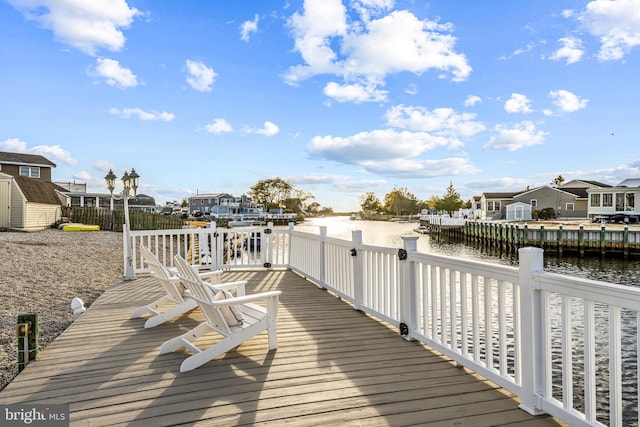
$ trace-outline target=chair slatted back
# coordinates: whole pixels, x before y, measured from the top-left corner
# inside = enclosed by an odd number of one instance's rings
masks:
[[[156,278],[160,282],[168,296],[175,301],[179,303],[184,301],[183,293],[184,289],[179,278],[175,276],[164,266],[160,262],[156,256],[151,251],[151,250],[144,246],[140,246],[140,252],[141,252],[145,263],[147,264],[151,271],[151,275]]]
[[[178,271],[178,275],[189,292],[190,296],[197,301],[202,311],[210,324],[217,330],[224,335],[230,335],[231,329],[221,312],[219,307],[211,304],[214,298],[215,293],[214,286],[206,283],[201,278],[192,268],[185,259],[179,255],[175,255],[174,258],[176,267]]]

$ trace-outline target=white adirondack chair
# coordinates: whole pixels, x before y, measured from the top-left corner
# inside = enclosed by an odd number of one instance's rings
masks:
[[[132,312],[130,318],[137,318],[146,315],[152,315],[145,323],[143,327],[148,328],[157,326],[167,321],[190,311],[197,307],[197,302],[185,295],[185,288],[174,270],[166,268],[151,251],[146,247],[140,245],[140,251],[145,262],[151,270],[151,275],[158,280],[164,290],[165,295],[150,303],[136,309]],[[207,279],[212,283],[220,284],[220,278],[221,270],[208,272],[198,273],[202,279]],[[246,281],[227,283],[224,287],[240,289],[237,292],[244,294],[244,287]]]
[[[195,353],[183,361],[180,368],[181,372],[190,371],[225,353],[265,330],[268,331],[269,351],[277,348],[276,318],[278,306],[278,298],[282,291],[271,291],[250,295],[241,295],[234,297],[221,286],[208,284],[198,277],[182,257],[178,255],[174,257],[178,275],[187,289],[187,294],[197,302],[205,316],[205,321],[188,332],[167,341],[161,346],[160,354],[168,353],[183,347]],[[193,342],[199,338],[212,332],[216,332],[225,338],[205,350],[200,348]],[[256,301],[265,301],[265,306],[255,303]]]

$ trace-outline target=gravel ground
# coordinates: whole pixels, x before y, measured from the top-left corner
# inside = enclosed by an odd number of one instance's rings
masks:
[[[15,330],[18,314],[38,313],[39,319],[39,345],[42,350],[70,325],[74,318],[69,304],[74,297],[82,299],[87,307],[108,288],[122,280],[123,272],[122,233],[103,231],[81,232],[64,232],[53,228],[36,232],[0,232],[0,391],[17,375],[17,341]]]

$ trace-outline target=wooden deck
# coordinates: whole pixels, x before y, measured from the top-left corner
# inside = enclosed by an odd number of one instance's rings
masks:
[[[202,317],[198,311],[151,329],[143,329],[144,319],[129,319],[130,311],[155,298],[159,291],[151,278],[143,277],[134,281],[118,283],[104,294],[0,393],[0,403],[69,403],[71,426],[104,426],[108,425],[151,426],[190,424],[223,426],[262,425],[326,426],[332,425],[401,426],[409,425],[432,426],[553,426],[562,425],[548,416],[534,417],[519,409],[517,401],[493,384],[456,367],[418,343],[404,341],[398,333],[289,271],[226,273],[225,280],[249,279],[248,291],[282,290],[278,320],[278,351],[267,352],[266,332],[252,339],[234,351],[191,372],[179,373],[179,365],[186,355],[182,351],[159,356],[158,349],[163,342],[194,326]]]

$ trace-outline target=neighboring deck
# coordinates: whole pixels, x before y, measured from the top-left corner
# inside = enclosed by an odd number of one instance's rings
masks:
[[[149,276],[117,284],[104,294],[9,385],[0,394],[0,403],[70,403],[71,425],[125,425],[154,426],[198,423],[220,426],[255,425],[347,425],[494,426],[498,425],[551,426],[560,424],[548,416],[534,417],[517,408],[519,403],[506,392],[432,353],[419,343],[404,341],[396,331],[365,315],[290,271],[252,272],[226,272],[225,280],[249,279],[248,291],[283,290],[278,315],[278,351],[267,352],[266,332],[248,341],[236,350],[189,373],[179,373],[179,367],[186,354],[182,351],[159,356],[158,351],[162,343],[192,327],[202,318],[198,311],[151,329],[143,329],[144,319],[128,319],[131,310],[158,296],[159,290]]]

